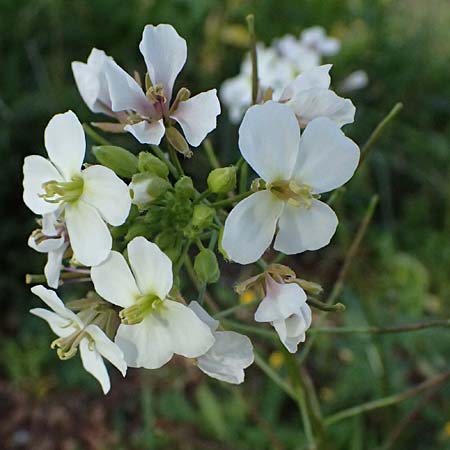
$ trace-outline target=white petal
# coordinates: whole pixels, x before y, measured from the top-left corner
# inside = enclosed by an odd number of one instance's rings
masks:
[[[172,358],[173,354],[171,337],[167,328],[167,324],[155,314],[149,314],[141,323],[134,325],[119,325],[115,339],[115,343],[120,347],[123,352],[126,363],[130,367],[141,367],[149,369],[156,369],[161,367],[165,364]]]
[[[248,264],[257,261],[262,255],[272,242],[275,233],[277,221],[282,212],[284,203],[268,191],[264,190],[253,194],[240,202],[232,209],[225,222],[224,232],[222,240],[222,246],[230,259],[241,264]]]
[[[131,199],[127,185],[110,169],[100,165],[93,165],[82,171],[82,177],[84,182],[81,200],[96,208],[106,222],[114,226],[118,226],[123,224],[128,216],[131,205]]]
[[[222,381],[235,384],[241,384],[244,380],[244,369],[252,364],[254,359],[253,349],[253,345],[248,337],[231,331],[221,331],[215,333],[215,342],[211,349],[204,355],[198,358],[197,364],[200,369],[209,376]]]
[[[186,41],[178,35],[176,31],[171,25],[163,24],[157,26],[149,25],[145,26],[139,48],[143,56],[153,85],[160,84],[163,86],[168,103],[171,99],[174,82],[177,76],[186,62],[187,54],[187,50]]]
[[[165,133],[165,128],[163,124],[163,120],[161,119],[156,121],[150,122],[144,120],[133,125],[125,125],[124,130],[132,134],[140,143],[145,144],[159,145],[160,142]]]
[[[214,342],[214,338],[209,326],[199,319],[193,311],[183,304],[170,300],[166,300],[163,305],[164,310],[161,314],[166,322],[172,342],[172,349],[174,353],[190,358],[194,358],[204,354],[210,349]]]
[[[47,236],[57,236],[58,234],[57,225],[58,223],[59,211],[55,211],[57,212],[46,214],[45,213],[42,217],[42,232]]]
[[[36,236],[34,232],[29,236],[28,242],[27,242],[30,248],[41,253],[48,253],[56,250],[60,248],[65,240],[63,236],[59,237],[45,239],[39,242],[36,241]]]
[[[78,201],[67,205],[65,211],[65,219],[72,249],[77,260],[82,264],[88,266],[94,266],[99,264],[107,258],[111,249],[112,243],[111,235],[107,226],[95,208],[82,201]]]
[[[164,300],[172,287],[173,283],[172,267],[172,263],[168,256],[161,251],[157,245],[147,240],[143,237],[136,237],[127,246],[130,264],[138,286],[142,294],[153,294]]]
[[[124,257],[118,252],[112,250],[109,256],[102,264],[91,268],[91,276],[96,292],[106,300],[114,304],[125,308],[133,304],[137,297],[141,296],[131,271]]]
[[[332,209],[326,204],[320,201],[313,199],[310,208],[300,207],[295,207],[287,204],[279,221],[279,229],[273,248],[286,254],[294,254],[303,252],[309,250],[316,250],[328,245],[335,232],[338,222],[336,215]]]
[[[314,88],[299,92],[287,103],[295,112],[301,126],[305,126],[314,119],[320,117],[326,117],[330,119],[340,127],[354,121],[355,108],[351,100],[340,97],[330,90],[326,89],[321,89]]]
[[[130,110],[137,112],[142,115],[148,117],[153,117],[155,114],[154,108],[148,100],[141,88],[135,80],[116,63],[112,60],[108,60],[105,64],[105,73],[108,85],[108,88],[111,100],[111,106],[113,111],[117,112]]]
[[[340,52],[341,45],[340,41],[338,39],[329,37],[325,39],[319,44],[318,49],[323,56],[333,56]]]
[[[62,268],[62,260],[65,252],[68,246],[68,243],[64,243],[60,247],[48,253],[48,260],[44,268],[44,272],[48,285],[56,290],[58,288],[59,284],[60,273]]]
[[[211,317],[203,307],[196,301],[191,301],[188,306],[197,316],[201,320],[206,324],[208,325],[212,332],[216,331],[219,325],[219,321],[216,320]]]
[[[36,214],[47,214],[57,210],[59,205],[54,203],[50,203],[38,196],[44,193],[42,186],[45,183],[53,180],[58,181],[62,181],[62,176],[51,162],[41,156],[36,155],[26,156],[24,160],[23,171],[23,189],[24,187],[23,198],[24,202],[28,208]]]
[[[282,284],[275,282],[270,276],[266,276],[266,295],[259,305],[255,313],[255,321],[260,322],[271,322],[277,320],[285,319],[291,315],[298,312],[303,304],[305,303],[307,297],[303,289],[294,283],[286,284]]]
[[[92,375],[98,380],[101,385],[104,395],[108,393],[110,389],[110,381],[109,376],[102,357],[97,351],[94,345],[90,343],[88,337],[81,340],[79,347],[80,349],[80,354],[83,366],[86,371]]]
[[[368,74],[363,70],[358,70],[353,72],[349,75],[340,83],[339,88],[340,93],[346,93],[366,87],[369,81]]]
[[[222,101],[228,109],[231,122],[235,124],[239,123],[245,111],[251,103],[251,78],[245,74],[239,74],[238,76],[225,80],[222,84],[220,90],[220,97]]]
[[[55,291],[48,289],[41,285],[38,285],[31,288],[31,292],[39,297],[59,316],[69,321],[71,321],[81,327],[83,326],[83,324],[77,315],[72,311],[66,308],[64,304],[58,296]]]
[[[216,89],[214,89],[201,93],[185,101],[180,102],[178,109],[170,116],[179,123],[183,130],[185,137],[191,146],[196,147],[204,140],[208,133],[215,129],[217,125],[217,117],[221,111]]]
[[[109,338],[97,325],[90,324],[84,329],[91,337],[95,343],[95,347],[97,351],[101,356],[105,358],[115,366],[122,374],[124,376],[126,375],[127,367],[122,350],[112,341]]]
[[[70,180],[74,176],[79,175],[85,154],[85,148],[86,144],[84,130],[76,115],[71,111],[67,111],[66,113],[54,115],[48,124],[45,130],[45,145],[50,159],[66,180]]]
[[[297,93],[314,88],[328,89],[331,82],[329,72],[332,66],[331,64],[310,68],[299,75],[286,87],[281,96],[280,101],[291,99]]]
[[[310,122],[303,133],[300,142],[300,150],[293,174],[293,178],[312,187],[314,193],[320,193],[327,192],[340,186],[347,182],[352,176],[358,166],[360,153],[358,146],[350,139],[345,136],[340,129],[338,125],[328,118],[320,117]]]
[[[35,308],[30,310],[30,313],[36,316],[41,318],[47,322],[51,329],[57,336],[62,337],[67,337],[79,329],[72,325],[70,320],[66,318],[62,317],[55,313],[46,309],[40,308]]]
[[[289,179],[297,157],[300,138],[300,132],[296,118],[292,110],[287,106],[269,100],[266,104],[252,106],[246,113],[239,130],[239,148],[244,158],[257,173],[267,182]]]

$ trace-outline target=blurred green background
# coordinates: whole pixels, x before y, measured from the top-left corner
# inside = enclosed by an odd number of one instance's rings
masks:
[[[72,108],[84,122],[96,120],[79,97],[70,69],[71,60],[85,61],[92,47],[103,49],[129,70],[145,71],[137,46],[145,23],[171,23],[188,42],[188,62],[178,82],[196,92],[219,86],[223,80],[236,74],[245,51],[245,16],[255,12],[258,38],[268,44],[272,39],[314,25],[323,25],[331,35],[342,38],[342,52],[331,59],[335,84],[356,68],[368,71],[370,86],[351,95],[357,109],[356,122],[345,130],[360,145],[397,100],[404,103],[404,110],[381,138],[363,169],[359,171],[335,206],[341,221],[338,233],[330,246],[313,254],[304,254],[288,260],[301,276],[321,283],[328,290],[332,286],[354,233],[373,193],[381,197],[373,222],[354,262],[341,299],[348,307],[344,314],[328,314],[327,325],[391,325],[450,316],[450,188],[450,3],[445,0],[226,0],[76,0],[0,0],[0,100],[1,202],[0,240],[2,248],[0,338],[0,448],[5,449],[60,450],[211,449],[303,449],[306,445],[296,405],[255,366],[246,371],[246,383],[234,388],[209,379],[181,359],[158,371],[130,371],[126,381],[111,369],[113,391],[104,398],[95,380],[84,372],[78,357],[62,364],[48,346],[53,337],[45,324],[26,312],[39,304],[24,284],[24,273],[41,273],[45,258],[26,247],[26,240],[34,225],[34,218],[21,201],[21,165],[25,154],[43,153],[43,129],[52,115]],[[320,334],[304,369],[316,386],[324,414],[404,390],[449,368],[449,329],[431,329],[415,333],[381,336]],[[407,414],[411,415],[391,448],[400,449],[450,449],[450,385],[400,404],[342,421],[328,429],[328,441],[320,448],[334,450],[378,449]],[[236,130],[223,114],[212,139],[221,162],[230,162],[236,154]],[[224,283],[211,290],[225,305],[239,302],[229,288],[238,275],[237,267],[223,265]],[[254,344],[282,377],[287,372],[276,346],[254,336]],[[186,171],[202,181],[209,167],[200,149]],[[131,149],[135,144],[130,137],[116,139]],[[75,295],[64,286],[62,294]]]

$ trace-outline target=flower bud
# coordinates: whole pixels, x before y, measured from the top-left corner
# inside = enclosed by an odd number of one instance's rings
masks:
[[[251,186],[250,188],[252,192],[258,192],[258,191],[266,189],[266,182],[261,178],[257,178],[252,181]]]
[[[229,167],[220,168],[212,170],[208,176],[207,180],[208,188],[214,193],[226,193],[234,189],[236,185],[236,167],[231,166]]]
[[[166,178],[168,176],[169,170],[166,164],[158,158],[150,153],[146,152],[140,152],[138,159],[138,168],[139,172],[147,172],[152,173],[162,178]]]
[[[220,272],[218,264],[217,259],[213,251],[209,249],[203,249],[196,257],[194,263],[194,269],[196,274],[198,278],[201,283],[212,283],[216,282],[219,278]]]
[[[215,215],[215,211],[214,209],[203,204],[195,205],[192,218],[191,224],[195,229],[200,230],[209,227],[212,223]]]
[[[162,231],[157,235],[155,239],[155,244],[159,246],[158,247],[164,251],[174,246],[174,241],[173,230],[165,230],[163,231]]]
[[[103,146],[93,146],[93,152],[98,162],[114,171],[118,176],[125,178],[132,178],[133,175],[138,172],[138,160],[136,156],[127,150],[116,146],[105,145]]]
[[[194,197],[195,193],[195,189],[191,178],[187,176],[182,176],[175,184],[175,190],[177,194],[181,194],[183,197],[192,198]]]
[[[165,135],[169,142],[178,152],[183,154],[186,157],[190,158],[193,153],[190,149],[188,144],[183,136],[176,128],[172,127],[167,127]]]
[[[148,234],[149,229],[147,225],[142,217],[138,217],[129,228],[124,238],[127,243],[131,241],[134,237],[140,236],[149,237]]]
[[[129,186],[132,203],[136,205],[140,208],[144,207],[164,193],[171,187],[170,183],[166,180],[152,173],[140,173],[133,176],[132,181]]]

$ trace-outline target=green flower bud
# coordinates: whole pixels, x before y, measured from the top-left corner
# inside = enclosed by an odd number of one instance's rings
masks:
[[[187,176],[183,176],[176,182],[175,186],[175,190],[177,194],[181,194],[181,196],[188,198],[193,198],[195,194],[195,190],[192,179],[191,178]]]
[[[174,239],[173,230],[168,229],[170,230],[165,230],[159,233],[156,237],[154,242],[157,244],[160,249],[164,251],[164,250],[172,248],[174,245]]]
[[[148,172],[157,175],[162,178],[166,178],[168,176],[169,170],[166,164],[158,158],[150,153],[146,152],[140,152],[138,159],[138,168],[139,172]]]
[[[103,146],[94,146],[92,149],[95,156],[98,162],[114,171],[118,176],[125,178],[132,178],[133,175],[138,172],[138,158],[133,154],[127,150],[116,146],[105,145]]]
[[[128,242],[132,240],[134,238],[138,236],[143,236],[147,238],[150,238],[149,234],[149,230],[147,225],[144,221],[142,217],[138,217],[134,222],[129,228],[128,231],[125,236],[125,241]]]
[[[209,227],[212,223],[215,215],[215,211],[214,209],[203,204],[199,204],[194,206],[193,214],[191,224],[194,229],[199,230]]]
[[[183,136],[176,128],[172,127],[168,127],[166,130],[165,135],[170,144],[180,153],[189,158],[191,157],[193,153],[190,149],[188,144]]]
[[[133,176],[132,181],[130,184],[130,194],[132,198],[132,203],[136,205],[140,208],[143,208],[151,202],[166,192],[171,186],[168,181],[152,173],[140,173]]]
[[[194,263],[194,269],[196,274],[198,278],[201,283],[212,283],[216,282],[219,278],[220,272],[218,264],[217,259],[213,251],[209,249],[203,249],[196,257]]]
[[[231,166],[229,167],[220,168],[212,170],[208,176],[207,180],[208,188],[214,193],[226,193],[234,189],[236,185],[236,167]]]

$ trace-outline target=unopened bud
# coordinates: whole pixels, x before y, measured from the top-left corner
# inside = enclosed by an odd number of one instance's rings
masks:
[[[168,166],[162,161],[158,158],[150,153],[146,152],[140,152],[138,159],[138,168],[139,172],[146,172],[153,173],[157,175],[162,178],[167,178],[169,171]]]
[[[186,157],[190,158],[193,153],[190,149],[188,144],[183,136],[176,128],[172,127],[167,127],[165,135],[169,142],[175,149],[177,151],[182,154]]]
[[[212,224],[215,215],[215,211],[214,209],[203,204],[195,205],[194,209],[191,223],[194,228],[198,230],[208,227]]]
[[[129,242],[134,238],[138,236],[142,236],[147,237],[149,231],[148,226],[145,222],[143,217],[138,217],[129,228],[124,238],[126,242]]]
[[[158,247],[164,251],[174,246],[174,240],[173,231],[171,230],[164,230],[157,235],[155,239],[155,243],[159,246]]]
[[[184,197],[189,198],[193,198],[195,194],[195,190],[192,179],[191,178],[187,176],[182,176],[175,184],[175,189],[176,193]]]
[[[93,152],[98,162],[114,171],[118,176],[125,178],[132,178],[133,175],[138,172],[138,159],[134,154],[120,147],[107,145],[103,146],[93,146]]]
[[[167,191],[171,186],[168,181],[152,173],[140,173],[133,176],[132,181],[129,186],[132,199],[132,203],[136,205],[140,208],[144,207]]]
[[[258,192],[258,191],[266,189],[266,182],[261,178],[257,178],[253,180],[251,184],[251,188],[250,188],[252,192]]]
[[[212,170],[208,176],[207,180],[208,188],[214,193],[226,193],[233,190],[236,185],[236,167],[231,166],[229,167],[219,168]]]
[[[217,259],[213,251],[209,249],[203,249],[196,257],[194,263],[194,268],[195,272],[201,283],[212,283],[216,282],[219,278],[220,272],[218,264]]]

